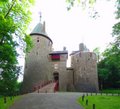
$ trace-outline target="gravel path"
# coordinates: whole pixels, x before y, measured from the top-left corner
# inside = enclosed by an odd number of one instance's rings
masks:
[[[24,96],[19,100],[15,102],[15,104],[9,109],[84,109],[76,102],[78,101],[76,101],[78,97],[82,95],[83,94],[77,93],[46,93],[48,94],[44,93],[32,93]]]

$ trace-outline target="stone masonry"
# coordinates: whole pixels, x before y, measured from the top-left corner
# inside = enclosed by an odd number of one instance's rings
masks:
[[[99,90],[98,87],[98,81],[97,68],[96,57],[95,53],[89,51],[86,46],[82,43],[80,44],[79,49],[78,51],[75,51],[71,53],[71,67],[69,68],[66,67],[67,63],[68,56],[68,52],[64,47],[63,51],[54,51],[52,50],[52,46],[53,42],[52,41],[48,36],[45,30],[45,23],[38,23],[31,33],[32,34],[30,34],[33,40],[34,46],[32,50],[28,53],[27,52],[26,57],[24,75],[23,84],[22,89],[23,93],[27,92],[33,89],[34,86],[43,82],[52,80],[53,81],[57,81],[59,85],[59,87],[58,85],[60,91],[81,91],[96,92]]]

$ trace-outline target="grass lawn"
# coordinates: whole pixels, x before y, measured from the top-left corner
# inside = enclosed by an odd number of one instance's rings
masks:
[[[19,96],[12,98],[12,99],[11,101],[10,97],[7,97],[7,102],[8,103],[4,104],[4,100],[2,96],[0,99],[0,109],[9,109],[9,108],[14,102],[16,100],[20,98],[20,96]]]
[[[82,102],[82,98],[81,96],[78,100],[78,103],[82,105],[84,108],[85,109],[93,109],[92,107],[94,103],[96,106],[96,108],[95,109],[120,109],[120,96],[106,96],[102,95],[104,96],[96,95],[98,96],[85,96],[84,102],[83,100]],[[86,106],[86,99],[88,99],[88,106]]]
[[[108,93],[120,93],[120,89],[116,90],[117,89],[105,89],[99,92]]]

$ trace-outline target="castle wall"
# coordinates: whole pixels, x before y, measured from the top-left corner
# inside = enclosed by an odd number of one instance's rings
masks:
[[[52,71],[51,72],[53,73],[52,76],[54,73],[55,72],[59,73],[59,90],[62,91],[66,91],[67,89],[67,78],[68,74],[67,76],[66,64],[67,56],[69,55],[65,54],[60,54],[60,60],[58,61],[54,61],[50,60],[51,62],[52,67]],[[53,77],[53,79],[54,79],[54,78]]]
[[[71,56],[71,65],[74,70],[73,69],[74,75],[74,84],[76,91],[87,91],[94,92],[98,91],[98,79],[97,70],[96,55],[94,53],[88,52],[79,52]]]
[[[51,52],[52,48],[52,44],[50,40],[47,38],[39,35],[36,35],[32,36],[33,41],[34,45],[34,46],[30,52],[31,53],[26,54],[25,68],[24,75],[23,86],[24,92],[27,91],[31,90],[35,84],[41,81],[41,82],[44,81],[51,80],[52,78],[50,73],[51,69],[51,66],[49,62],[49,52]]]
[[[74,84],[74,80],[73,77],[74,77],[73,73],[73,69],[67,69],[67,73],[68,79],[67,77],[67,82],[70,86],[70,84]]]
[[[67,91],[74,91],[74,73],[73,68],[67,68]]]

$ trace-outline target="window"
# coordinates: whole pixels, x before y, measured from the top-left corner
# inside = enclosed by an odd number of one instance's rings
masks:
[[[37,42],[39,42],[39,37],[37,37]]]
[[[38,38],[37,41],[38,42],[39,42]]]
[[[58,69],[58,64],[54,64],[54,69],[58,70],[56,69]]]
[[[60,55],[58,54],[53,54],[55,55],[51,55],[51,59],[54,60],[60,60]]]

